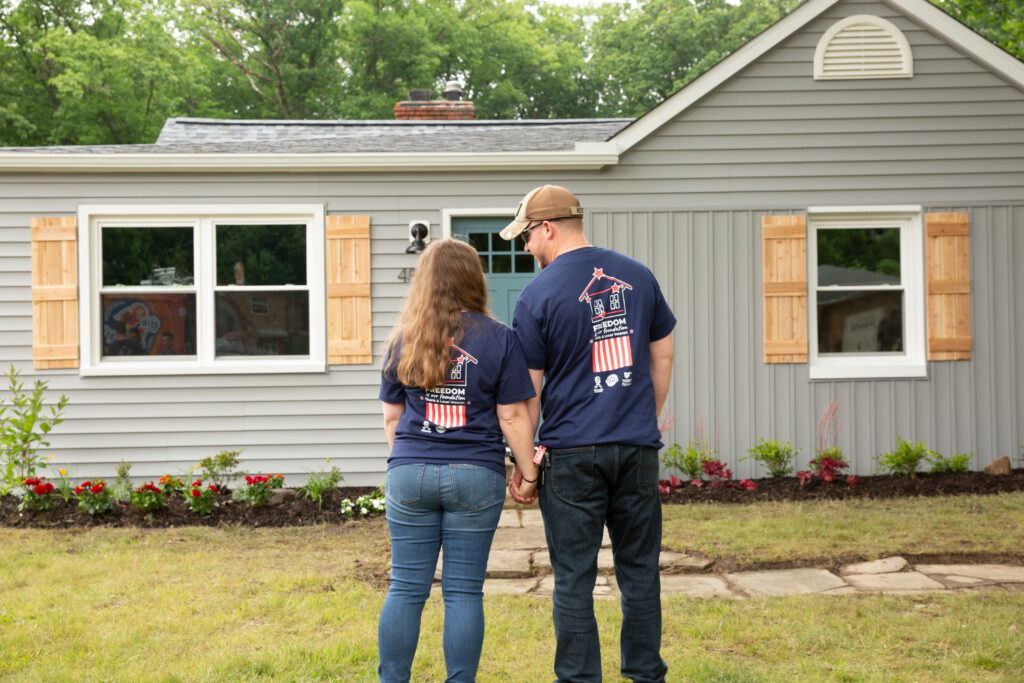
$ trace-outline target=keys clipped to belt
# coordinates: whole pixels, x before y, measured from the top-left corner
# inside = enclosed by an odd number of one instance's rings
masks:
[[[545,472],[550,466],[550,454],[545,445],[538,445],[535,450],[535,453],[533,459],[534,464],[538,465],[539,479],[539,486],[543,486],[544,482]]]

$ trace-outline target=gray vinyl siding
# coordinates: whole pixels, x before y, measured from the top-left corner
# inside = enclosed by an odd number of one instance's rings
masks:
[[[667,412],[676,418],[666,442],[690,439],[698,417],[737,477],[763,474],[741,456],[760,437],[792,440],[800,449],[799,466],[813,456],[816,422],[831,399],[839,399],[843,428],[840,443],[860,475],[873,472],[875,455],[892,447],[896,435],[923,441],[946,455],[974,450],[977,469],[999,455],[1018,455],[1024,432],[1024,265],[1024,93],[880,2],[841,2],[623,155],[619,164],[599,172],[545,173],[514,172],[310,174],[0,174],[0,365],[16,364],[28,380],[49,379],[52,394],[68,394],[67,421],[54,432],[51,449],[75,476],[110,476],[121,458],[136,463],[132,474],[147,478],[180,471],[222,448],[243,448],[247,469],[281,472],[298,480],[329,458],[344,471],[347,484],[377,484],[383,479],[386,454],[377,395],[379,355],[407,288],[397,275],[416,261],[405,253],[409,220],[427,218],[438,236],[442,209],[514,207],[524,192],[546,181],[566,185],[580,197],[588,212],[587,230],[594,243],[626,252],[652,266],[679,321],[675,334],[676,364]],[[80,378],[76,371],[32,371],[29,217],[74,214],[79,204],[252,203],[324,203],[331,214],[370,213],[375,366],[332,366],[327,374]],[[970,211],[973,351],[971,361],[929,363],[926,380],[809,381],[806,364],[763,364],[760,231],[762,214],[804,213],[809,206],[919,204],[927,211]],[[836,20],[859,13],[882,15],[905,32],[915,55],[914,79],[815,82],[810,76],[817,38]]]

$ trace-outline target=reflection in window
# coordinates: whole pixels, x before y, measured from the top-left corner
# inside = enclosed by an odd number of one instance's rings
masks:
[[[267,314],[254,314],[252,303],[253,296],[251,292],[222,291],[217,292],[215,298],[216,331],[215,350],[217,356],[267,355],[288,356],[309,355],[309,293],[305,291],[262,291],[258,296],[266,300]]]
[[[818,353],[861,353],[904,352],[903,293],[899,291],[848,290],[844,291],[819,291],[817,301]]]
[[[194,293],[159,294],[154,293],[139,293],[128,295],[102,294],[101,299],[103,322],[103,356],[194,356],[196,352],[196,297]]]
[[[104,227],[101,232],[102,238],[102,282],[104,287],[125,286],[149,286],[192,285],[194,281],[194,240],[192,227]]]
[[[258,286],[287,285],[306,285],[306,225],[216,225],[217,285]]]
[[[900,283],[900,228],[863,228],[859,229],[819,229],[817,233],[818,285],[822,287],[835,285],[846,286],[858,286]]]

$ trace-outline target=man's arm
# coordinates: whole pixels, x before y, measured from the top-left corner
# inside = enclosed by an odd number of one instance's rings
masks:
[[[650,343],[650,352],[651,374],[654,390],[656,405],[656,415],[660,415],[666,401],[671,378],[671,373],[674,357],[674,350],[671,333],[663,338]]]

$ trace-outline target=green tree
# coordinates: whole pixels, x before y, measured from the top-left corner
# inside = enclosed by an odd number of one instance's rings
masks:
[[[1016,0],[930,0],[935,4],[973,29],[995,44],[1020,59],[1024,59],[1024,4]]]
[[[148,142],[155,138],[167,117],[190,111],[192,104],[208,96],[196,76],[198,66],[194,57],[183,51],[173,34],[170,16],[161,3],[150,0],[98,0],[88,3],[65,0],[0,0],[0,84],[0,140],[10,145],[94,144]]]

